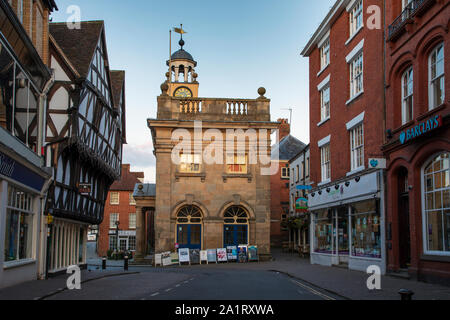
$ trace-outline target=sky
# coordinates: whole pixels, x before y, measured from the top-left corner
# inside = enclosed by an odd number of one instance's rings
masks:
[[[258,98],[257,89],[262,86],[268,91],[265,96],[271,99],[271,109],[272,121],[290,117],[289,107],[293,109],[291,134],[305,143],[309,143],[309,95],[308,60],[299,54],[328,12],[335,0],[193,0],[187,1],[133,0],[129,1],[115,0],[56,0],[59,10],[51,15],[53,22],[67,21],[72,14],[66,10],[74,4],[81,9],[81,21],[96,20],[105,20],[108,55],[111,70],[126,70],[126,124],[127,144],[124,148],[123,163],[130,163],[132,171],[144,171],[146,182],[155,182],[155,161],[150,130],[147,126],[146,118],[156,118],[157,96],[161,94],[160,86],[164,81],[168,68],[165,63],[169,56],[169,30],[182,24],[187,33],[184,37],[186,43],[184,49],[190,53],[198,63],[199,97],[247,98],[252,99]],[[179,34],[172,33],[172,52],[178,50]]]

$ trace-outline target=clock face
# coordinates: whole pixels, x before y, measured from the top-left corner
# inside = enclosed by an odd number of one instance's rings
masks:
[[[191,98],[192,96],[192,94],[191,90],[185,87],[181,87],[175,90],[174,94],[175,97],[186,98]]]

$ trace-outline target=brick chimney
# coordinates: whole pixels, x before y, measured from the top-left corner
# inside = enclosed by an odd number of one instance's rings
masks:
[[[277,122],[280,123],[279,128],[279,141],[283,140],[282,139],[290,134],[290,125],[288,119],[278,119]]]
[[[125,172],[130,172],[130,164],[122,164],[122,171]]]

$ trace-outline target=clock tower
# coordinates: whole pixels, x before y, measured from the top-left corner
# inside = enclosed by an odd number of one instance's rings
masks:
[[[166,74],[167,82],[169,86],[169,95],[174,97],[187,98],[198,97],[198,90],[199,84],[197,81],[198,74],[194,71],[197,64],[192,55],[182,48],[185,44],[182,34],[179,43],[180,49],[172,54],[170,59],[167,63],[169,70]]]

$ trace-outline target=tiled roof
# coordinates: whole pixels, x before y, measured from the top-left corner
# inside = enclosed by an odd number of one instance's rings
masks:
[[[81,77],[86,77],[89,71],[90,65],[104,25],[104,21],[83,21],[80,29],[69,29],[66,23],[49,23],[49,29],[50,33],[53,37],[59,46],[76,69]]]
[[[138,179],[143,179],[144,177],[144,173],[142,172],[130,172],[130,165],[126,164],[122,165],[122,174],[121,179],[113,183],[113,184],[110,189],[112,191],[133,191],[137,183],[141,183],[142,182]]]
[[[279,155],[279,160],[289,161],[290,160],[301,152],[307,145],[291,135],[287,135],[289,136],[284,137],[280,142],[272,147],[272,160],[276,160],[276,153],[278,149]]]

